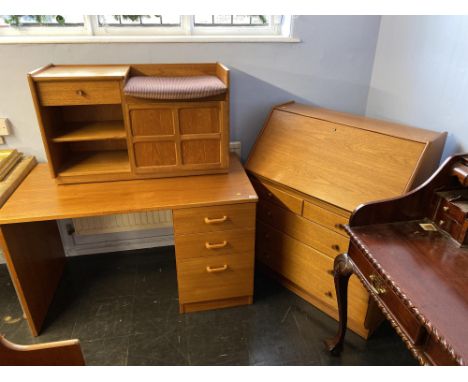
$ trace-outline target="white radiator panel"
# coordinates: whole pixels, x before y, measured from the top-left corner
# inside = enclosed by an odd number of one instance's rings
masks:
[[[172,226],[172,214],[170,210],[163,211],[153,211],[137,213],[109,215],[103,216],[72,219],[75,233],[77,235],[91,235],[107,233],[134,231],[153,229],[163,228]]]

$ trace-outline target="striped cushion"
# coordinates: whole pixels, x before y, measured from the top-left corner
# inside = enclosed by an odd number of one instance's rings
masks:
[[[124,93],[130,96],[149,99],[169,100],[182,99],[191,99],[208,97],[225,93],[227,88],[223,82],[215,76],[204,75],[206,76],[165,77],[157,77],[139,76],[131,77],[126,84],[124,89]]]

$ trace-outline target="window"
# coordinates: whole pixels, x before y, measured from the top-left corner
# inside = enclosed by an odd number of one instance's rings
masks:
[[[64,35],[77,34],[82,34],[86,32],[85,21],[84,16],[70,15],[4,15],[0,17],[0,35],[10,36],[25,35],[41,35],[60,34]]]
[[[216,40],[241,38],[290,38],[291,16],[255,15],[190,15],[186,16],[174,15],[86,15],[82,16],[70,15],[2,15],[0,19],[0,42],[5,41],[14,36],[30,36],[32,40],[39,42],[57,41],[57,37],[68,36],[70,41],[97,41],[101,39],[107,41],[127,41],[138,40],[137,36],[141,36],[142,41],[160,38],[170,42],[172,38],[183,38],[183,40],[207,41]],[[82,36],[81,40],[75,37]]]

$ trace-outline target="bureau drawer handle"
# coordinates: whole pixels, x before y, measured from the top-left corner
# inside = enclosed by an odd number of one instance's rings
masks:
[[[215,218],[211,219],[207,217],[204,218],[204,222],[207,224],[214,224],[221,223],[226,221],[228,217],[225,214],[223,217],[219,218]]]
[[[333,298],[333,296],[332,292],[328,291],[324,293],[326,294],[325,295],[330,298]]]
[[[342,230],[344,230],[344,225],[340,223],[337,223],[333,226],[335,226],[335,228]]]
[[[228,269],[228,265],[226,264],[222,265],[224,266],[212,268],[211,266],[207,266],[206,269],[208,273],[213,273],[226,271]]]
[[[372,274],[369,277],[369,278],[371,282],[371,286],[374,293],[378,295],[382,295],[386,293],[386,290],[385,285],[383,281],[378,275]]]
[[[226,247],[226,246],[228,242],[225,239],[223,242],[219,243],[213,243],[205,242],[205,245],[206,249],[218,249]]]
[[[334,250],[339,251],[340,249],[339,245],[338,244],[334,244],[330,247]]]
[[[76,94],[79,96],[84,96],[85,94],[86,93],[82,90],[76,90]]]

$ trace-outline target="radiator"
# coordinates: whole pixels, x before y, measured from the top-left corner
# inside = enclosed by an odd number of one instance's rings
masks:
[[[171,227],[172,223],[172,215],[170,210],[168,211],[155,211],[136,213],[111,215],[95,217],[91,217],[72,219],[74,231],[76,235],[85,235],[109,233],[135,231]]]

